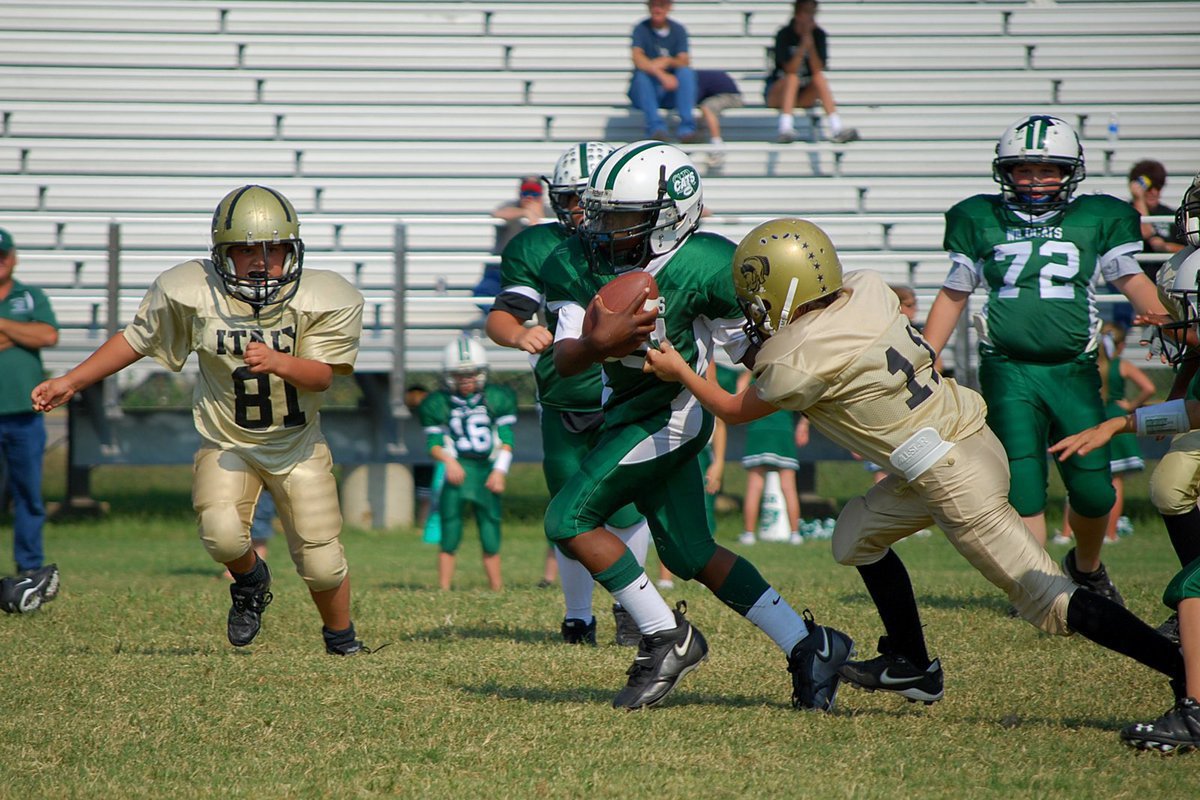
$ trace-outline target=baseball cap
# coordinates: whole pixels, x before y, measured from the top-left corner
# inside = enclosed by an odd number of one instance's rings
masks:
[[[0,228],[0,252],[5,253],[12,251],[15,247],[12,237],[7,230]]]
[[[1167,175],[1166,167],[1160,162],[1148,159],[1137,162],[1131,169],[1128,178],[1129,183],[1138,182],[1147,190],[1161,189],[1165,186]]]
[[[526,178],[522,180],[520,187],[520,195],[523,197],[537,197],[539,198],[543,196],[543,190],[542,183],[537,178]]]

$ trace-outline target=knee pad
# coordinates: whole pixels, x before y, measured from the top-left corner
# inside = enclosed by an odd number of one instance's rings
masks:
[[[336,540],[317,544],[305,544],[293,558],[298,573],[311,591],[318,592],[337,588],[345,580],[348,570],[341,542]]]
[[[874,563],[883,556],[888,548],[875,545],[869,540],[860,536],[868,510],[864,498],[860,496],[852,499],[845,505],[838,516],[831,540],[832,555],[837,563],[849,566],[856,566]]]
[[[659,549],[659,556],[662,563],[672,574],[685,580],[692,580],[700,570],[704,568],[711,560],[716,550],[716,542],[710,539],[702,545],[693,545],[688,552],[681,552],[676,548],[670,546]]]
[[[1149,488],[1150,498],[1155,508],[1164,516],[1176,516],[1187,513],[1195,506],[1200,495],[1200,478],[1197,474],[1194,455],[1184,453],[1168,452],[1162,459],[1152,473]]]
[[[1034,516],[1044,511],[1047,501],[1047,489],[1046,485],[1048,477],[1045,465],[1032,458],[1021,458],[1009,462],[1011,477],[1009,500],[1012,505],[1022,517]],[[1112,491],[1110,485],[1109,489],[1110,495]],[[1110,500],[1109,507],[1113,504]]]
[[[573,516],[569,514],[570,504],[562,501],[565,496],[560,492],[551,501],[547,508],[544,520],[545,535],[550,542],[560,543],[574,537],[579,533],[575,526]]]
[[[1084,517],[1097,518],[1107,515],[1115,503],[1116,497],[1111,481],[1111,475],[1106,471],[1089,470],[1064,474],[1064,479],[1070,481],[1067,485],[1068,498],[1072,509]]]
[[[232,503],[218,503],[198,510],[198,520],[199,534],[207,551],[214,560],[220,563],[227,563],[243,556],[251,548],[251,541],[248,529],[241,518],[236,505]]]

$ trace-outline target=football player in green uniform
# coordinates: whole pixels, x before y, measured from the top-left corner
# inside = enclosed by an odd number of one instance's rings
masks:
[[[430,394],[417,409],[426,436],[430,455],[445,466],[445,478],[439,501],[442,523],[439,559],[439,585],[442,590],[450,590],[463,528],[463,509],[469,504],[473,507],[482,545],[484,569],[491,589],[496,592],[502,589],[499,549],[501,541],[501,509],[499,496],[506,489],[506,477],[512,462],[512,426],[516,421],[517,406],[515,395],[510,388],[487,384],[488,361],[482,344],[468,337],[461,337],[446,346],[443,356],[443,370],[447,388]]]
[[[560,375],[573,376],[602,363],[604,384],[604,429],[582,465],[552,500],[546,516],[546,534],[587,569],[629,612],[643,635],[626,685],[614,698],[614,707],[631,709],[655,705],[708,656],[704,636],[684,616],[682,603],[672,612],[625,544],[602,525],[615,511],[631,502],[647,517],[661,561],[679,578],[700,580],[723,602],[766,632],[784,652],[793,678],[793,706],[826,710],[833,706],[838,683],[837,668],[853,652],[853,642],[844,634],[801,617],[745,559],[716,544],[709,530],[704,503],[704,481],[698,457],[713,431],[713,419],[689,391],[641,372],[647,342],[672,341],[695,371],[704,374],[718,344],[737,362],[750,353],[729,274],[734,244],[721,236],[695,232],[702,209],[702,184],[694,164],[681,149],[656,141],[639,141],[612,152],[593,173],[581,201],[586,215],[579,234],[556,247],[543,266],[547,307],[558,314],[554,359]],[[624,309],[610,310],[592,298],[616,274],[642,269],[653,276],[661,293],[656,309],[643,310],[644,297]],[[584,314],[592,314],[592,324],[584,334]]]
[[[614,148],[604,142],[591,141],[574,144],[559,157],[549,184],[550,202],[558,221],[530,227],[518,234],[504,249],[501,259],[501,291],[487,318],[486,331],[495,343],[530,353],[537,388],[543,446],[543,473],[552,498],[579,468],[583,457],[597,441],[603,420],[601,371],[598,364],[570,378],[561,378],[554,367],[553,337],[557,326],[557,314],[545,309],[542,265],[551,250],[574,233],[583,215],[578,203],[590,174]],[[558,568],[566,607],[560,633],[566,643],[596,644],[596,624],[592,604],[594,581],[586,568],[551,544]],[[627,544],[639,564],[644,564],[650,535],[644,519],[631,504],[616,511],[604,524]],[[641,641],[637,626],[619,605],[613,605],[617,644],[632,646]],[[524,324],[538,316],[539,324]]]
[[[1163,312],[1154,286],[1134,259],[1141,246],[1139,217],[1129,204],[1108,195],[1073,195],[1085,175],[1084,157],[1077,135],[1068,123],[1053,116],[1031,115],[1016,122],[998,139],[992,175],[1002,188],[999,194],[973,196],[953,206],[946,214],[944,246],[953,264],[928,316],[924,336],[938,353],[944,347],[973,289],[985,285],[989,295],[978,318],[981,390],[988,404],[988,422],[1007,452],[1011,473],[1010,499],[1038,540],[1046,543],[1047,444],[1104,420],[1097,360],[1100,322],[1092,288],[1099,276],[1114,284],[1142,314]],[[1071,503],[1070,521],[1078,546],[1067,553],[1062,564],[1075,581],[1122,602],[1099,558],[1108,516],[1115,499],[1106,451],[1057,464]]]
[[[358,351],[363,303],[361,294],[336,273],[302,268],[304,252],[295,208],[281,193],[267,187],[250,185],[235,189],[219,202],[212,220],[212,259],[191,259],[157,276],[131,323],[65,376],[41,383],[32,393],[36,410],[46,411],[61,405],[81,390],[149,355],[171,370],[181,370],[192,351],[198,355],[199,376],[194,393],[194,420],[203,441],[194,461],[193,499],[201,539],[212,558],[228,568],[233,577],[227,635],[233,646],[247,646],[259,633],[263,611],[272,598],[270,570],[252,547],[250,528],[255,505],[265,486],[275,500],[293,561],[321,615],[326,652],[346,656],[364,651],[350,618],[350,579],[339,535],[342,522],[330,451],[320,431],[318,409],[334,374],[351,374]]]

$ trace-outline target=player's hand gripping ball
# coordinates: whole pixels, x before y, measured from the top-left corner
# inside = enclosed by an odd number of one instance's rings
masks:
[[[654,330],[658,311],[659,291],[653,275],[636,269],[618,276],[604,285],[589,304],[582,325],[582,332],[606,358],[621,358],[643,348]]]

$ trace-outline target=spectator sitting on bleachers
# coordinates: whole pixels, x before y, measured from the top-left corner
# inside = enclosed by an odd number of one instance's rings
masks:
[[[696,76],[690,65],[688,34],[684,26],[668,17],[672,5],[671,0],[648,0],[649,16],[634,27],[632,35],[632,59],[634,68],[628,95],[634,107],[644,114],[646,138],[667,141],[667,127],[659,112],[659,108],[673,108],[679,115],[678,138],[685,143],[698,142],[694,112],[697,94]]]
[[[777,31],[774,49],[775,67],[766,84],[765,97],[767,106],[780,110],[777,142],[789,143],[795,140],[793,113],[795,108],[810,108],[819,99],[827,118],[831,134],[830,140],[836,143],[846,143],[860,138],[856,129],[843,127],[825,71],[828,60],[828,38],[826,32],[814,22],[819,0],[796,0],[792,21]]]
[[[501,289],[501,266],[499,258],[510,241],[527,227],[541,223],[546,214],[543,185],[537,176],[528,176],[521,179],[518,199],[502,204],[490,213],[493,218],[503,220],[505,224],[496,228],[496,238],[491,252],[495,259],[485,264],[482,277],[472,290],[475,297],[495,297]],[[479,305],[485,315],[490,311],[491,305]]]
[[[1153,160],[1142,160],[1132,166],[1129,175],[1130,204],[1143,216],[1173,216],[1175,211],[1161,203],[1161,192],[1167,180],[1167,170],[1161,162]],[[1144,252],[1174,253],[1184,248],[1184,238],[1174,222],[1143,222],[1141,228]]]
[[[719,118],[722,111],[732,108],[742,107],[744,103],[740,90],[732,77],[724,70],[696,70],[698,104],[702,116],[708,129],[710,142],[715,145],[723,144]]]

